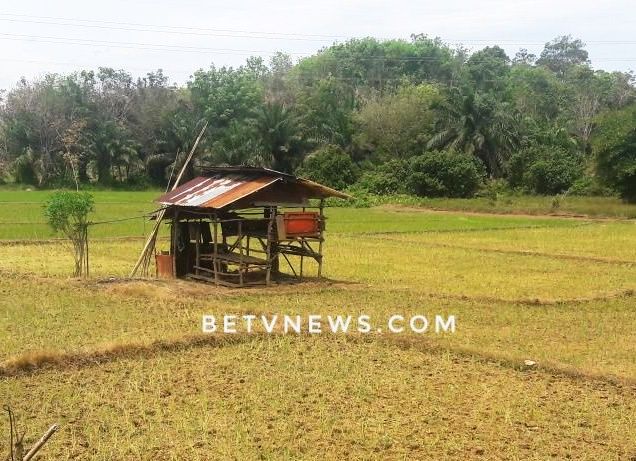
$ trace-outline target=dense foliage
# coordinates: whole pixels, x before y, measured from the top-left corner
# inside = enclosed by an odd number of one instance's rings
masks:
[[[290,172],[296,171],[338,188],[352,187],[384,194],[402,192],[424,195],[470,196],[483,184],[493,180],[524,191],[542,194],[588,192],[606,187],[633,201],[636,93],[633,74],[592,69],[583,43],[566,35],[548,42],[538,58],[522,49],[512,59],[497,45],[471,53],[419,34],[408,40],[355,39],[328,47],[296,63],[280,52],[267,63],[260,58],[250,58],[239,68],[213,67],[196,71],[184,87],[172,86],[161,70],[136,80],[125,71],[104,68],[65,75],[50,74],[33,81],[22,80],[0,100],[0,167],[3,180],[43,187],[92,183],[109,187],[164,186],[175,168],[180,167],[204,120],[210,125],[202,151],[188,173],[193,175],[202,163],[260,165]]]
[[[356,182],[358,175],[358,170],[350,155],[338,146],[328,145],[306,157],[301,168],[297,169],[298,174],[304,177],[337,189],[344,189]]]
[[[402,194],[410,194],[425,197],[451,197],[464,198],[473,196],[478,189],[484,175],[484,170],[482,162],[473,156],[464,153],[452,151],[429,151],[405,160],[394,160],[384,163],[374,170],[365,173],[357,184],[358,191],[379,195]]]
[[[636,106],[631,106],[619,111],[609,112],[600,117],[599,116],[597,134],[594,140],[594,144],[597,157],[598,172],[601,179],[607,185],[617,190],[624,199],[636,203]]]

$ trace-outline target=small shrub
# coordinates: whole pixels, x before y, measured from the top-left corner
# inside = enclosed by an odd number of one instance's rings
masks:
[[[474,157],[450,151],[432,151],[413,158],[409,161],[410,171],[406,181],[406,187],[409,192],[419,196],[434,197],[468,198],[474,196],[479,187],[484,175],[484,168],[480,161]]]
[[[565,192],[573,185],[576,180],[582,178],[583,170],[581,155],[559,147],[535,147],[520,151],[512,156],[508,164],[508,180],[511,187],[520,187],[530,192],[547,195],[552,195]]]
[[[409,174],[408,162],[401,160],[392,160],[379,166],[374,170],[364,173],[356,185],[357,188],[371,194],[384,195],[392,195],[406,192],[405,183]]]
[[[487,181],[482,189],[478,194],[479,196],[487,198],[489,202],[492,206],[496,205],[500,200],[503,197],[510,192],[507,183],[502,179],[496,179]]]
[[[94,209],[94,201],[92,195],[85,193],[60,191],[52,194],[44,206],[44,214],[50,226],[55,232],[59,232],[66,236],[71,242],[73,247],[75,262],[75,267],[74,276],[86,275],[88,271],[87,250],[87,240],[88,216]]]
[[[592,197],[595,196],[611,196],[616,194],[611,189],[599,183],[596,177],[584,176],[584,177],[577,179],[567,191],[567,195],[578,196]]]

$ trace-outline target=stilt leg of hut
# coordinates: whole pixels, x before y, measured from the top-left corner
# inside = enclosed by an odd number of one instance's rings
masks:
[[[275,273],[279,272],[280,267],[278,247],[278,241],[277,234],[274,230],[276,216],[277,212],[277,206],[273,206],[265,209],[266,216],[265,217],[270,219],[270,222],[273,223],[271,229],[271,236],[267,238],[270,240],[271,250],[271,256],[270,254],[272,270]]]
[[[271,284],[272,258],[272,242],[274,238],[276,238],[274,230],[275,220],[275,213],[269,212],[269,218],[267,236],[267,240],[266,257],[267,261],[266,272],[266,286]]]
[[[178,230],[178,215],[180,214],[176,210],[173,220],[173,237],[171,245],[172,247],[172,255],[173,277],[177,279],[177,258],[178,246],[177,242]]]
[[[201,230],[202,222],[199,220],[196,226],[195,246],[196,250],[195,263],[195,274],[198,275],[199,273],[199,269],[197,269],[201,266],[200,259],[201,252],[200,250],[201,234]]]
[[[320,236],[318,252],[318,278],[320,279],[322,276],[322,272],[323,260],[322,255],[324,236],[324,199],[321,199],[319,204],[320,228]]]
[[[237,236],[239,251],[239,283],[242,288],[244,285],[244,270],[245,270],[243,254],[244,251],[242,241],[243,237],[242,232],[242,221],[238,220],[238,236]]]
[[[175,238],[175,231],[176,233],[175,225],[174,221],[171,221],[170,226],[170,249],[169,253],[171,256],[173,260],[175,256],[175,244],[174,246]],[[159,268],[157,264],[155,264],[155,277],[159,277]],[[174,272],[174,268],[172,276],[176,278],[176,274]]]
[[[219,272],[220,268],[218,258],[218,220],[215,218],[213,225],[213,230],[214,228],[213,235],[213,267],[215,283],[218,287],[219,283]]]

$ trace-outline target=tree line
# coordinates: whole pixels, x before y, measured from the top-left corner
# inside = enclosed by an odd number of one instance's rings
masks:
[[[76,187],[92,184],[108,187],[166,186],[172,171],[179,168],[204,121],[209,122],[202,153],[190,167],[191,176],[203,164],[264,166],[287,172],[296,172],[336,187],[377,194],[410,193],[419,195],[470,197],[482,188],[501,187],[532,193],[617,194],[636,201],[636,91],[632,72],[609,72],[592,69],[584,43],[565,35],[548,42],[538,57],[522,49],[511,59],[500,46],[489,46],[473,53],[420,34],[404,40],[355,39],[329,46],[295,63],[288,54],[277,53],[268,60],[253,56],[238,68],[212,66],[196,71],[184,86],[173,85],[160,69],[136,80],[127,71],[108,68],[20,81],[12,90],[0,94],[0,180],[42,187]]]

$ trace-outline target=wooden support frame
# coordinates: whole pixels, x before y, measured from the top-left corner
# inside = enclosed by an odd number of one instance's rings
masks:
[[[250,210],[225,212],[203,213],[175,210],[173,215],[170,239],[173,269],[175,276],[181,276],[213,283],[217,285],[238,287],[257,285],[271,285],[272,281],[291,280],[303,281],[307,275],[307,257],[317,262],[317,277],[321,279],[323,270],[323,252],[325,223],[324,208],[324,200],[320,200],[315,220],[319,221],[319,233],[308,235],[279,235],[281,216],[294,213],[280,212],[275,205],[264,206],[261,217],[255,216],[255,212]],[[285,261],[285,271],[281,272],[280,261]],[[186,240],[184,249],[182,239]],[[302,207],[304,214],[307,207]],[[187,231],[182,237],[185,227]]]

